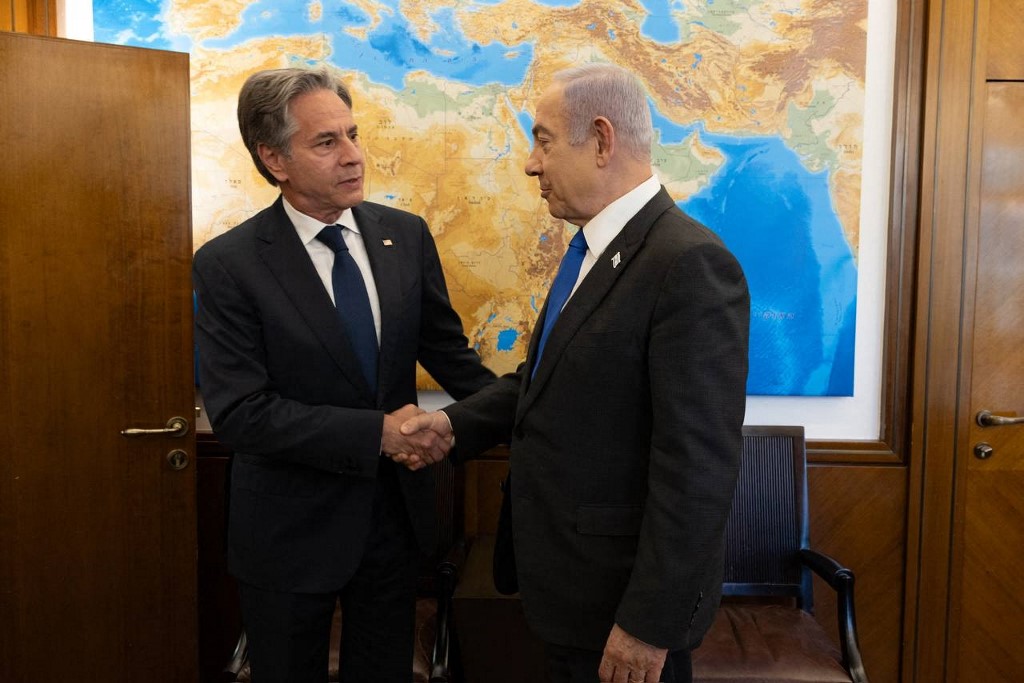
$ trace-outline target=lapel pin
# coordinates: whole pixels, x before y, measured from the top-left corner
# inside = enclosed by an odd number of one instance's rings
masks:
[[[382,240],[383,244],[385,247],[389,247],[393,246],[393,241],[390,239],[386,238]]]
[[[621,257],[620,252],[616,252],[612,258],[611,261],[613,268],[617,268],[621,261]]]

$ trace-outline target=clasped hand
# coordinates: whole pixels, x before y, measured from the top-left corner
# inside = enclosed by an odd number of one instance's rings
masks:
[[[428,413],[414,405],[410,404],[385,416],[382,439],[382,452],[397,463],[402,464],[411,470],[417,470],[440,461],[446,457],[451,448],[452,440],[452,431],[446,416],[439,412]]]

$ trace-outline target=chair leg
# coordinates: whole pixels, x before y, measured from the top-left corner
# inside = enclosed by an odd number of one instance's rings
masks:
[[[231,658],[222,672],[237,676],[245,664],[247,656],[247,636],[245,631],[243,630],[240,635],[234,651]]]
[[[430,683],[451,683],[449,657],[450,651],[451,605],[456,579],[456,566],[450,562],[442,562],[436,571],[437,591],[437,602],[435,640],[431,660]]]

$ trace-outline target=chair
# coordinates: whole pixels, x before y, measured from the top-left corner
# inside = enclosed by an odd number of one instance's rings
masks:
[[[410,680],[414,683],[450,683],[455,679],[449,661],[449,634],[450,597],[454,590],[458,548],[454,544],[456,517],[456,495],[458,491],[455,467],[446,459],[433,467],[436,483],[435,513],[437,517],[437,541],[434,554],[423,561],[417,592],[415,643]],[[234,651],[224,669],[226,683],[248,683],[252,680],[247,655],[247,640],[244,630],[240,635]],[[341,622],[340,604],[334,611],[329,659],[329,682],[339,682],[339,645]]]
[[[726,562],[722,604],[714,624],[693,656],[694,682],[736,683],[796,681],[868,683],[857,639],[853,586],[854,573],[827,555],[809,549],[806,461],[803,427],[744,427],[741,471],[726,532]],[[840,649],[813,617],[812,571],[836,591]]]

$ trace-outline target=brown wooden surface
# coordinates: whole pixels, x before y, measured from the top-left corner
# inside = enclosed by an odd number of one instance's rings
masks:
[[[872,683],[895,683],[900,680],[902,589],[904,581],[905,531],[903,522],[906,506],[906,468],[878,466],[836,466],[814,465],[809,468],[808,477],[811,547],[832,556],[843,565],[852,569],[856,577],[855,596],[860,642],[866,669]],[[817,577],[814,588],[815,616],[838,644],[835,593]]]
[[[193,683],[196,675],[195,466],[175,472],[165,459],[170,449],[181,448],[194,459],[194,435],[127,438],[119,433],[126,427],[160,428],[174,415],[193,421],[191,346],[188,60],[186,55],[0,33],[0,128],[4,133],[4,182],[0,184],[0,425],[0,615],[0,680],[9,683],[73,680],[91,683],[150,681]]]
[[[508,459],[509,451],[507,447],[501,447],[490,450],[485,457],[467,462],[463,467],[465,472],[464,515],[464,532],[466,537],[470,538],[483,534],[492,534],[496,532],[502,497],[500,486],[508,471]]]
[[[495,537],[481,534],[473,539],[453,600],[455,632],[459,648],[464,683],[522,683],[543,681],[545,664],[543,643],[528,629],[519,596],[503,596],[495,590],[491,571]]]
[[[907,649],[903,674],[906,681],[1019,681],[1024,670],[1018,635],[1024,627],[1024,612],[1016,576],[1024,535],[1024,516],[1019,493],[1022,486],[1021,427],[979,428],[973,420],[983,407],[1004,415],[1024,411],[1020,341],[1024,333],[1021,312],[1022,217],[1018,208],[1024,200],[1020,117],[1021,83],[985,84],[986,73],[1004,78],[1024,78],[1011,64],[1019,64],[1024,51],[1019,34],[1007,39],[1008,9],[1019,11],[1019,3],[980,0],[974,3],[938,3],[931,7],[922,184],[921,252],[915,361],[914,407],[907,593]],[[995,448],[991,460],[976,460],[972,449],[983,440]],[[987,64],[987,58],[1002,50],[996,65]]]
[[[0,31],[7,31],[54,37],[58,36],[58,13],[56,0],[0,0]]]
[[[217,683],[222,680],[222,670],[232,655],[242,628],[236,581],[228,574],[226,558],[227,511],[230,452],[214,438],[204,417],[200,416],[197,420],[197,499],[198,567],[198,623],[199,683]]]
[[[1024,354],[1020,353],[1024,335],[1024,117],[1024,82],[988,83],[985,111],[977,259],[974,271],[976,283],[968,402],[960,420],[968,439],[961,439],[957,467],[957,510],[964,526],[955,528],[959,538],[951,601],[950,657],[954,680],[1017,681],[1024,675],[1024,648],[1020,648],[1020,634],[1024,629],[1024,595],[1021,591],[1019,568],[1024,555],[1024,425],[981,427],[971,417],[981,410],[1009,416],[1024,416]],[[988,444],[994,452],[987,460],[974,457],[973,450],[978,444]]]
[[[966,198],[970,181],[969,126],[976,64],[973,49],[975,19],[973,2],[929,4],[922,143],[920,221],[913,364],[908,541],[905,625],[907,649],[904,660],[903,680],[927,683],[946,681],[946,649],[953,505],[959,376],[964,264],[964,218],[968,212]]]
[[[1024,80],[1024,51],[1019,48],[1024,35],[1024,3],[1020,0],[988,0],[990,4],[989,11],[989,31],[987,41],[987,62],[986,75],[989,80]]]

